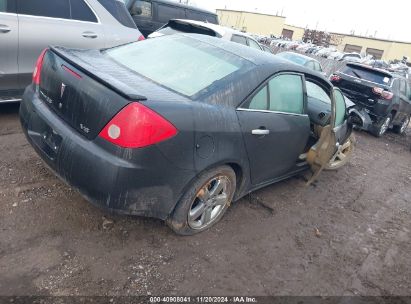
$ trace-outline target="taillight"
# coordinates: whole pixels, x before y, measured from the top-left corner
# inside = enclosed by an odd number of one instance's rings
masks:
[[[339,82],[341,79],[341,77],[337,75],[333,74],[330,76],[330,81],[333,82]]]
[[[384,90],[383,88],[375,87],[372,89],[374,94],[378,95],[387,100],[391,100],[393,98],[394,94],[392,92]]]
[[[36,62],[35,68],[33,74],[32,80],[33,84],[38,85],[40,84],[40,80],[41,72],[43,61],[45,54],[48,50],[48,47],[41,52],[41,53]]]
[[[137,102],[133,102],[121,110],[104,128],[99,135],[102,138],[118,146],[125,148],[140,148],[152,145],[169,139],[178,133],[177,129],[167,120],[152,110]]]
[[[146,39],[145,38],[142,34],[140,37],[139,35],[138,41],[142,41]]]

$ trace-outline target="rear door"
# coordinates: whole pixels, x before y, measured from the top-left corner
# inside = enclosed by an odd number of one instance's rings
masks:
[[[304,77],[299,74],[279,74],[261,86],[251,98],[244,103],[237,111],[250,163],[252,184],[256,185],[273,180],[286,174],[294,168],[300,154],[302,154],[310,133],[310,122],[307,114],[305,114],[306,104],[303,87]]]
[[[0,100],[12,98],[13,93],[18,89],[18,65],[17,61],[18,39],[18,18],[16,12],[15,0],[0,0]]]
[[[63,46],[73,48],[102,48],[106,46],[103,27],[98,17],[85,0],[21,0],[17,0],[17,9],[19,17],[19,49],[18,53],[19,59],[19,83],[22,88],[29,84],[36,60],[43,49],[51,45],[58,46]]]

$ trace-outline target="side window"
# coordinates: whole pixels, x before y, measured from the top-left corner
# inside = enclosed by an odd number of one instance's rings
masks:
[[[335,89],[334,92],[335,99],[336,105],[336,114],[335,127],[342,125],[345,120],[346,110],[346,108],[345,99],[343,95],[339,90]]]
[[[66,19],[70,19],[70,9],[69,0],[55,0],[51,1],[45,0],[29,0],[31,1],[23,0],[18,0],[18,6],[17,4],[19,14],[37,16],[56,18]]]
[[[123,0],[96,0],[119,22],[119,23],[127,27],[135,29],[137,28],[130,14],[127,9]],[[27,0],[22,0],[25,1]]]
[[[95,22],[96,23],[98,22],[97,18],[93,12],[90,8],[84,1],[85,0],[70,0],[71,8],[71,18],[75,20],[91,22]]]
[[[166,5],[164,5],[158,4],[158,18],[160,22],[164,22],[165,23],[167,22],[171,19],[185,19],[185,13],[184,9],[181,9],[177,7]]]
[[[266,86],[263,87],[251,100],[248,105],[245,105],[245,108],[256,110],[267,110],[268,108],[268,87]]]
[[[269,81],[269,89],[270,101],[269,110],[274,111],[299,114],[302,114],[304,110],[304,97],[303,84],[302,77],[298,75],[280,75]]]
[[[324,89],[318,85],[308,80],[306,82],[307,95],[309,98],[313,98],[327,104],[331,105],[331,99],[330,97]]]
[[[317,62],[313,63],[315,64],[315,67],[317,71],[322,72],[323,71],[320,64]]]
[[[261,50],[261,48],[258,43],[251,39],[248,39],[249,45],[251,48],[255,48],[256,49]]]
[[[147,1],[144,1],[136,0],[131,9],[132,14],[135,15],[145,17],[151,17],[152,15],[152,3]]]
[[[407,95],[408,99],[410,99],[411,101],[411,87],[407,82]]]
[[[16,5],[15,0],[0,0],[0,12],[11,13],[16,13]]]
[[[237,35],[233,35],[231,41],[234,42],[242,44],[247,46],[247,42],[246,37]]]

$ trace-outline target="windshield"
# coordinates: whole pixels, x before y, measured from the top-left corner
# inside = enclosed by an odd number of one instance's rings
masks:
[[[346,67],[342,69],[342,73],[347,74],[345,75],[353,76],[360,79],[372,82],[383,85],[387,85],[387,86],[391,85],[392,79],[392,77],[382,72],[380,72],[376,70],[372,70],[358,66],[346,66]]]
[[[238,56],[211,45],[186,36],[178,35],[171,35],[122,46],[105,51],[106,54],[120,64],[133,71],[163,86],[186,96],[191,97],[215,83],[230,75],[234,74],[249,62]]]

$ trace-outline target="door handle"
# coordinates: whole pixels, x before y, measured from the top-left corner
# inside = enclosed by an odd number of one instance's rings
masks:
[[[255,135],[262,136],[270,134],[270,131],[266,129],[254,129],[256,130],[252,130],[252,135]]]
[[[92,32],[85,32],[81,35],[86,38],[94,39],[98,37],[98,35]]]
[[[0,25],[0,33],[7,33],[11,31],[10,27],[9,27],[6,25]]]

